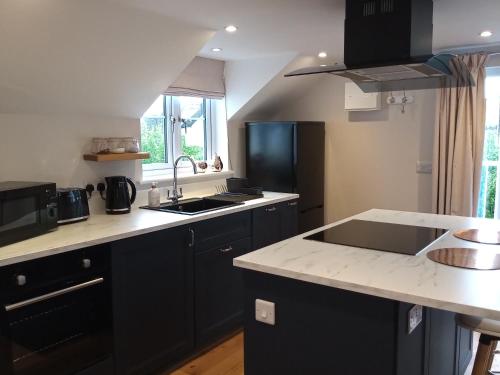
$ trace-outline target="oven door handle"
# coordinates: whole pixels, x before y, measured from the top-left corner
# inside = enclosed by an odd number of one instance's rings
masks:
[[[104,283],[104,278],[101,277],[96,279],[56,291],[42,295],[29,299],[17,303],[6,305],[4,307],[6,312],[8,312],[22,308],[34,304],[54,298],[60,296],[80,290],[86,288],[100,284]]]

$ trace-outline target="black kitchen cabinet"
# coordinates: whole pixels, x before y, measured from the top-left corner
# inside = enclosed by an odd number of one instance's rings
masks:
[[[253,271],[242,271],[245,287],[245,365],[244,374],[249,375],[347,374],[352,375],[370,374],[385,375],[423,375],[423,357],[424,325],[420,324],[412,333],[408,335],[407,320],[408,312],[413,306],[403,303],[389,300]],[[275,303],[276,309],[276,325],[268,325],[257,321],[255,317],[255,299],[261,299]]]
[[[192,350],[194,345],[193,330],[193,254],[189,245],[191,239],[189,227],[179,227],[117,241],[112,244],[114,325],[116,370],[117,374],[143,374],[174,363]]]
[[[215,341],[240,327],[243,320],[243,296],[244,290],[241,270],[233,266],[233,258],[243,255],[251,251],[251,238],[247,237],[212,249],[195,253],[195,328],[196,346],[202,347]]]
[[[263,207],[257,208],[253,210],[252,222],[253,226],[252,232],[253,242],[253,249],[258,249],[291,237],[297,235],[298,212],[297,201],[291,201]]]
[[[253,249],[258,249],[280,241],[282,237],[281,232],[280,214],[279,205],[275,205],[267,206],[254,209],[252,215],[253,229]]]
[[[204,221],[199,222],[193,225],[195,236],[195,244],[196,252],[213,249],[217,247],[221,247],[228,244],[233,241],[252,236],[252,218],[250,210],[237,213],[223,216]]]
[[[243,316],[243,285],[240,270],[233,266],[233,258],[242,255],[251,251],[252,215],[250,211],[246,211],[196,223],[193,227],[194,232],[195,294],[195,344],[198,349],[205,347],[241,327]]]
[[[255,220],[255,213],[262,214],[277,235],[271,239],[272,243],[295,234],[297,230],[297,205],[291,201],[278,204],[209,219],[186,226],[159,231],[114,242],[112,248],[115,366],[117,375],[149,374],[161,368],[170,368],[196,353],[200,352],[224,337],[241,328],[243,320],[244,289],[241,270],[233,266],[233,259],[251,251],[253,247],[252,236],[268,233],[269,227],[253,228],[254,224],[260,225],[263,220]]]
[[[457,362],[456,373],[460,374],[464,374],[469,364],[472,359],[473,349],[473,331],[457,326],[456,345],[457,350],[456,352],[457,358]]]
[[[409,312],[414,306],[406,303],[338,289],[254,271],[243,270],[245,309],[244,319],[245,331],[245,375],[258,375],[348,374],[353,375],[369,374],[398,375],[463,375],[471,357],[471,332],[456,326],[454,313],[423,307],[423,320],[411,333],[408,329]],[[255,302],[257,298],[276,303],[276,325],[267,325],[255,319]]]
[[[298,201],[291,201],[280,204],[280,211],[281,233],[281,241],[297,235],[298,233]]]
[[[427,312],[426,345],[427,349],[426,358],[426,375],[463,375],[472,357],[472,347],[473,335],[472,331],[459,327],[456,322],[455,313],[429,308]],[[455,358],[455,361],[443,361],[442,358]]]

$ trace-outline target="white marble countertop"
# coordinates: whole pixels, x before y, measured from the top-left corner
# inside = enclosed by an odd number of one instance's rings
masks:
[[[263,206],[296,199],[300,196],[296,194],[265,192],[263,198],[248,201],[244,204],[192,216],[141,209],[135,206],[130,214],[120,215],[93,214],[87,221],[61,226],[55,231],[36,237],[0,248],[0,267],[24,261],[113,241],[151,232],[183,225]]]
[[[500,320],[500,271],[482,271],[462,269],[439,264],[428,259],[426,253],[433,249],[444,247],[465,247],[483,249],[500,253],[500,246],[478,244],[457,239],[452,234],[453,230],[468,228],[490,228],[500,229],[500,221],[374,209],[322,228],[264,248],[235,259],[234,264],[239,267],[247,269],[380,297],[452,311]],[[331,244],[302,239],[308,235],[336,225],[351,219],[356,219],[451,229],[448,233],[432,244],[416,256],[411,256]]]

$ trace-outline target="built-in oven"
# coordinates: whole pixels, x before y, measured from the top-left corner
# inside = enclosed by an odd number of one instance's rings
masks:
[[[0,268],[1,309],[0,322],[0,373],[8,375],[63,375],[76,374],[110,358],[112,354],[112,333],[110,283],[110,267],[109,252],[105,245],[47,257],[42,259]]]
[[[57,205],[56,184],[52,183],[20,182],[8,181],[10,182],[0,182],[0,246],[2,246],[19,241],[45,233],[56,228],[58,219],[57,210]]]

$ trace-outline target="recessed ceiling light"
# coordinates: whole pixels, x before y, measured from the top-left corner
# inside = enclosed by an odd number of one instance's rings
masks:
[[[320,52],[318,55],[319,58],[326,58],[328,56],[326,52]]]
[[[327,65],[325,64],[321,64],[320,67],[327,67]]]
[[[238,29],[239,28],[234,25],[229,25],[225,27],[225,31],[229,33],[233,33],[237,31]]]
[[[486,38],[490,37],[494,34],[491,31],[487,30],[486,30],[480,33],[480,35],[481,37]]]
[[[222,50],[222,48],[212,48],[212,52],[221,52]]]

